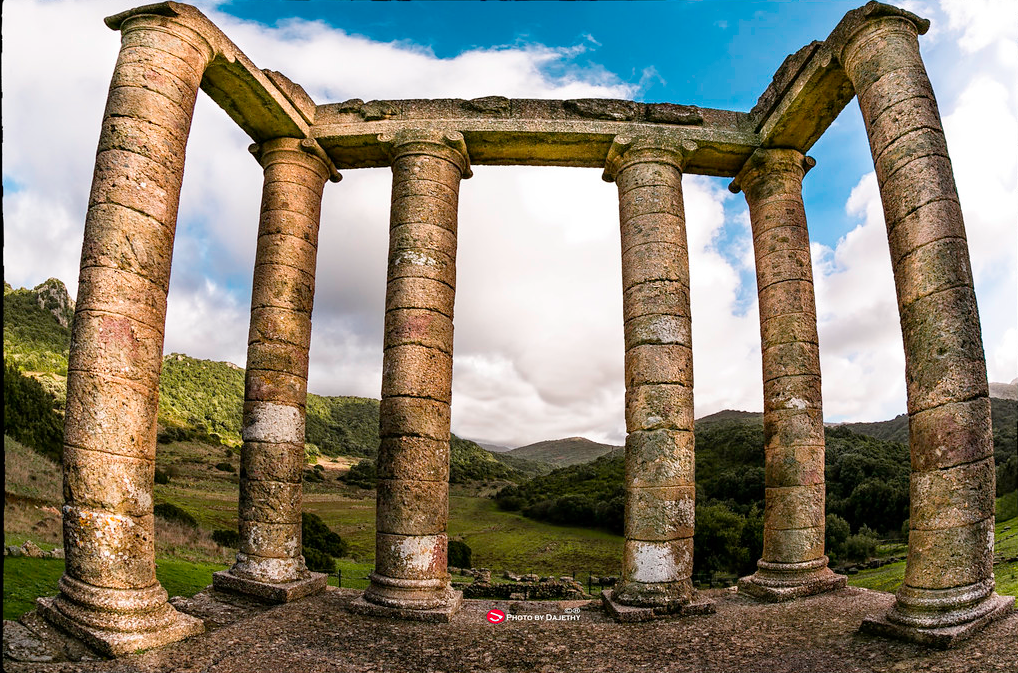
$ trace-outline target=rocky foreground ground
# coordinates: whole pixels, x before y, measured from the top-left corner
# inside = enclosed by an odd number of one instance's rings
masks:
[[[176,599],[178,608],[204,618],[209,629],[205,635],[155,651],[146,652],[116,660],[27,662],[14,659],[88,655],[78,644],[65,640],[38,640],[21,624],[4,622],[4,671],[216,672],[434,672],[485,671],[495,673],[581,671],[624,673],[639,671],[744,672],[1008,672],[1018,671],[1018,612],[992,624],[975,637],[946,652],[863,635],[857,629],[864,616],[885,611],[894,600],[891,594],[849,587],[836,593],[779,605],[760,604],[725,589],[704,593],[716,601],[717,614],[622,626],[608,620],[597,601],[517,602],[470,600],[448,625],[403,622],[353,615],[347,608],[359,592],[342,588],[287,605],[264,608],[236,598],[204,592],[191,599]],[[494,607],[524,617],[491,624],[485,614]],[[25,622],[39,630],[30,613]]]

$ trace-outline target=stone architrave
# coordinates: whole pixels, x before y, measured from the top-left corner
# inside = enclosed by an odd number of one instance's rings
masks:
[[[765,462],[765,502],[763,552],[756,573],[739,581],[739,591],[767,601],[782,601],[846,587],[847,578],[830,571],[825,553],[825,446],[821,391],[821,376],[809,239],[801,191],[804,174],[816,162],[793,149],[758,149],[751,157],[729,188],[735,193],[741,188],[748,202],[753,232],[761,330],[764,401]]]
[[[626,465],[625,545],[621,583],[604,600],[614,618],[627,622],[686,610],[693,600],[692,571],[695,491],[694,478],[693,381],[688,257],[681,184],[685,148],[656,139],[617,137],[607,156],[604,180],[617,182],[621,228],[627,424]],[[697,605],[696,612],[710,611],[704,605]]]
[[[122,41],[104,115],[86,221],[78,293],[68,367],[65,425],[63,533],[67,564],[56,598],[39,598],[39,611],[50,621],[76,635],[101,652],[114,656],[163,645],[204,631],[201,620],[175,611],[155,575],[153,489],[157,407],[171,257],[187,139],[198,88],[214,50],[201,35],[170,17],[138,13],[121,23]]]
[[[321,200],[325,181],[339,178],[315,141],[281,138],[250,147],[264,168],[264,182],[254,275],[243,416],[239,510],[240,548],[233,568],[213,574],[216,589],[236,591],[281,604],[325,589],[327,575],[308,571],[302,553],[301,539],[302,483],[305,460],[305,406]]]
[[[462,603],[462,593],[451,590],[447,564],[447,535],[450,419],[458,195],[460,179],[470,177],[469,160],[463,135],[455,131],[410,131],[382,138],[391,148],[393,177],[385,325],[376,520],[376,558],[370,586],[353,607],[363,612],[432,621],[447,621]]]
[[[884,211],[905,349],[911,464],[909,547],[904,582],[889,613],[864,621],[864,630],[944,646],[966,636],[1013,607],[1014,597],[1000,597],[994,592],[993,557],[995,477],[986,367],[963,219],[936,100],[919,51],[917,35],[928,28],[928,22],[890,6],[871,3],[844,19],[830,39],[838,45],[838,57],[856,92],[871,147]]]

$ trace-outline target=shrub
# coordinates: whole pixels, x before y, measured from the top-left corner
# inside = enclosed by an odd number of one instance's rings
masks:
[[[170,475],[165,471],[156,468],[154,480],[156,484],[168,484],[170,480]]]
[[[365,489],[371,489],[375,487],[377,479],[377,473],[375,461],[369,459],[365,459],[352,466],[348,472],[341,478],[345,483],[354,486]]]
[[[329,554],[314,548],[310,548],[305,545],[303,552],[306,564],[309,569],[316,572],[323,572],[329,574],[335,574],[335,559]]]
[[[212,538],[219,546],[234,548],[239,548],[239,532],[235,530],[222,529],[218,529],[212,532]]]
[[[348,545],[341,537],[330,529],[321,518],[314,514],[304,512],[302,516],[302,539],[306,557],[308,549],[314,549],[335,557],[344,557],[347,553]]]
[[[867,526],[863,525],[857,534],[849,536],[846,540],[844,546],[844,554],[847,559],[857,561],[863,561],[875,555],[877,544],[879,540],[876,536],[875,532]]]
[[[234,467],[231,463],[223,461],[225,462],[220,462],[215,465],[215,469],[226,472],[234,472],[236,471]]]
[[[472,567],[472,550],[465,542],[458,540],[450,540],[448,543],[448,565],[453,567],[466,568]]]
[[[1018,489],[1018,456],[1012,455],[1007,460],[1000,463],[996,466],[996,493],[997,497],[1001,497],[1008,493]]]
[[[323,482],[325,478],[324,475],[324,466],[317,464],[310,468],[304,470],[303,475],[304,481],[319,483]]]
[[[169,521],[173,521],[193,527],[198,527],[198,522],[195,517],[185,510],[171,503],[160,503],[155,505],[154,510],[155,515]]]

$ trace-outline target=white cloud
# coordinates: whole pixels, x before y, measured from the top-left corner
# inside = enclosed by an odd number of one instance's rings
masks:
[[[863,220],[832,248],[814,242],[811,247],[817,307],[825,418],[839,420],[867,420],[889,418],[905,410],[904,359],[887,237],[875,173],[868,173],[853,189],[845,211],[850,217]]]

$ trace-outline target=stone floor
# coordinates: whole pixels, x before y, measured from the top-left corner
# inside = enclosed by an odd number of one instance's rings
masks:
[[[1018,612],[994,623],[953,650],[943,651],[858,634],[858,627],[865,616],[886,610],[894,600],[890,594],[849,587],[835,593],[779,604],[760,604],[730,591],[707,592],[716,604],[717,613],[629,625],[611,623],[596,602],[526,602],[469,600],[449,624],[401,622],[352,614],[347,607],[360,592],[336,589],[286,605],[267,607],[209,592],[174,601],[180,609],[205,619],[209,632],[189,641],[113,661],[72,661],[41,663],[14,661],[8,655],[48,657],[47,648],[61,650],[64,657],[79,658],[88,654],[78,644],[50,639],[41,644],[20,624],[5,621],[3,670],[12,672],[87,671],[145,672],[166,671],[225,673],[280,671],[295,672],[456,672],[460,671],[521,672],[595,671],[617,673],[640,671],[787,672],[924,671],[969,673],[1018,670]],[[525,618],[489,624],[485,613],[496,607]]]

